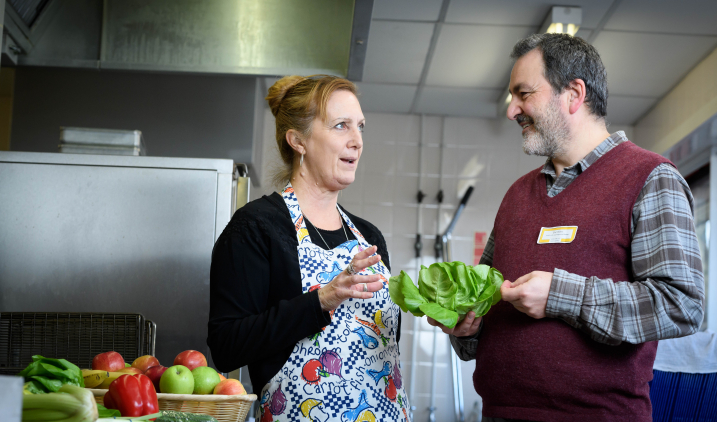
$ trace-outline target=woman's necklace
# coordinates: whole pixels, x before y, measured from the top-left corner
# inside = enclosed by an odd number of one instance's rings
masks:
[[[328,244],[323,237],[320,232],[319,229],[304,216],[304,219],[313,226],[316,231],[319,235],[319,236],[322,240],[326,246],[327,250],[331,249]],[[346,238],[347,242],[349,239],[346,231],[345,226],[343,219],[340,214],[339,215],[344,233],[345,233]]]

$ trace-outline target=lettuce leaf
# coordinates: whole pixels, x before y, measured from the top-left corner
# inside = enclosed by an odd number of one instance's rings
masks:
[[[484,316],[491,307],[501,299],[500,287],[503,282],[503,276],[499,271],[486,265],[469,266],[459,261],[434,263],[428,267],[422,266],[419,272],[418,288],[403,270],[398,276],[391,277],[389,281],[389,292],[392,299],[404,312],[410,312],[415,316],[419,317],[427,315],[446,326],[452,328],[470,311],[475,312],[476,316]]]

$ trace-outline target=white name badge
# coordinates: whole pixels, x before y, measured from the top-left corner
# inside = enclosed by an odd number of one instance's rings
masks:
[[[578,226],[562,226],[558,227],[542,227],[537,242],[538,244],[557,243],[571,243],[575,239]]]

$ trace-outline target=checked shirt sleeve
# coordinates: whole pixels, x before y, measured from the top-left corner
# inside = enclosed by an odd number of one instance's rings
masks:
[[[479,336],[482,328],[482,321],[478,331],[474,336],[468,337],[457,337],[449,334],[449,339],[458,357],[464,361],[469,361],[475,359]],[[483,254],[478,264],[492,266],[495,242],[494,239],[494,232],[492,231],[486,244]]]
[[[663,164],[653,169],[633,208],[632,223],[632,269],[634,282],[586,277],[555,269],[545,315],[562,319],[572,326],[588,332],[595,341],[615,345],[625,342],[636,344],[656,340],[686,336],[697,331],[703,319],[705,293],[701,259],[694,224],[694,200],[686,182],[672,166]]]

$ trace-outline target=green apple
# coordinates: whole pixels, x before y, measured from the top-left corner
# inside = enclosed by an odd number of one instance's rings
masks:
[[[191,371],[186,367],[182,365],[175,365],[168,368],[162,375],[160,379],[160,389],[161,393],[178,394],[192,394],[194,387],[194,378]]]
[[[214,388],[220,381],[219,374],[213,368],[205,366],[201,366],[194,368],[191,372],[194,379],[194,387],[193,394],[210,394],[213,392]]]

